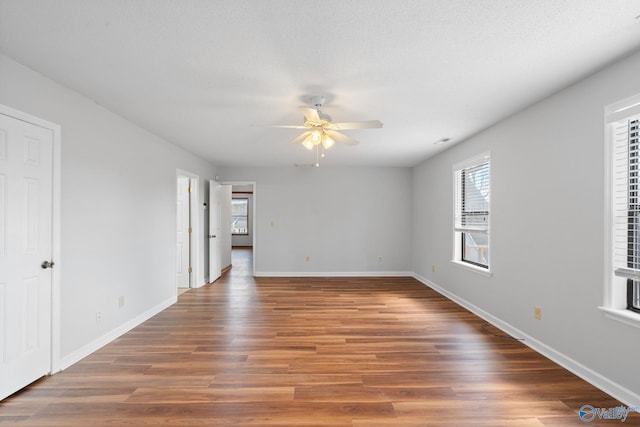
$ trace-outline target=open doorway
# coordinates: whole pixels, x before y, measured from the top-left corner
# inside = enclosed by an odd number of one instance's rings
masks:
[[[199,224],[197,216],[198,184],[198,176],[184,171],[178,170],[176,176],[176,287],[179,293],[184,292],[186,289],[196,287],[196,280],[195,273],[197,270],[197,244],[195,236],[198,236]]]
[[[241,264],[243,270],[248,269],[252,276],[255,272],[256,236],[256,186],[255,182],[226,182],[232,186],[232,207],[231,211],[232,217],[232,265],[234,269]]]

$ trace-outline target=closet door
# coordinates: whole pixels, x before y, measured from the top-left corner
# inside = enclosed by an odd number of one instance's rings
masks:
[[[0,399],[4,398],[50,372],[51,357],[52,239],[53,131],[0,113]]]

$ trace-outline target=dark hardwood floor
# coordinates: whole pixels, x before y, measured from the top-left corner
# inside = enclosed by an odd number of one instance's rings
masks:
[[[622,404],[473,315],[411,278],[251,278],[250,250],[234,251],[234,268],[216,283],[181,294],[179,302],[65,371],[42,380],[0,403],[0,426],[145,426],[149,425],[202,426],[583,426],[577,411],[584,403],[599,407],[614,407]],[[623,425],[640,425],[640,414],[631,414]],[[621,425],[620,421],[595,422],[588,425]]]

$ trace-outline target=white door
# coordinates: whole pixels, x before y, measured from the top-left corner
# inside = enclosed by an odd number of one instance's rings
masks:
[[[210,196],[209,205],[210,205],[209,226],[209,281],[213,282],[221,276],[221,241],[220,237],[221,225],[221,192],[222,186],[213,180],[210,183]]]
[[[177,287],[186,288],[190,286],[190,230],[190,199],[189,195],[190,179],[187,177],[177,177],[177,239],[176,262],[176,273]]]
[[[42,263],[52,261],[52,171],[53,137],[52,131],[5,115],[0,113],[0,399],[4,398],[50,372],[51,360],[51,308],[52,274],[49,266]]]

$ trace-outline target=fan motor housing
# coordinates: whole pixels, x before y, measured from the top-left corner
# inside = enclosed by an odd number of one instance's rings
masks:
[[[312,97],[311,98],[311,103],[317,108],[324,106],[325,98],[324,96],[314,96]]]

